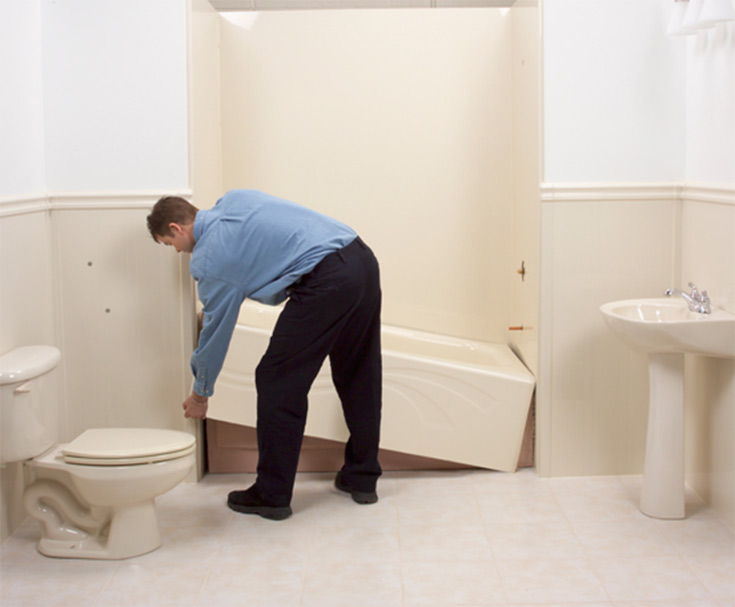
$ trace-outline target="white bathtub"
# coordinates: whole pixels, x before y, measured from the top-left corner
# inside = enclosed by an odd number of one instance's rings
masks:
[[[517,465],[528,412],[535,383],[533,376],[506,345],[461,339],[388,326],[383,326],[383,411],[380,448],[475,466],[513,472]],[[247,302],[243,306],[214,396],[210,401],[209,418],[247,426],[256,425],[256,399],[254,371],[267,346],[271,331],[280,309]],[[348,437],[337,395],[332,385],[327,360],[310,391],[306,436],[345,441]]]

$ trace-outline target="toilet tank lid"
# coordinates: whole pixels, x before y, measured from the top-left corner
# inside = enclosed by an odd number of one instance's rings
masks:
[[[0,385],[19,383],[39,376],[51,370],[57,366],[61,358],[61,353],[56,347],[44,345],[20,347],[0,356]]]

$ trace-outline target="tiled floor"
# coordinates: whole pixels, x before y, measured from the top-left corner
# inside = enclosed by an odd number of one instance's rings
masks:
[[[380,502],[371,506],[359,506],[332,487],[333,475],[303,474],[297,478],[292,517],[282,523],[230,512],[224,504],[228,490],[250,486],[251,475],[209,475],[199,484],[183,484],[157,501],[164,545],[150,555],[119,562],[49,559],[34,550],[38,532],[35,522],[27,523],[1,546],[1,607],[42,606],[84,607],[193,606],[216,607],[298,606],[345,607],[531,605],[593,607],[735,607],[735,544],[732,532],[693,495],[689,495],[688,518],[682,521],[656,521],[637,511],[640,477],[607,477],[576,479],[538,479],[530,469],[514,474],[474,471],[387,473],[379,483]]]

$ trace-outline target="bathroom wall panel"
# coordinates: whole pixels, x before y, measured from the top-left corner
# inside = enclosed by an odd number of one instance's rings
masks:
[[[47,343],[54,344],[56,340],[54,327],[53,286],[51,262],[51,227],[48,210],[0,217],[0,313],[0,354],[22,346]]]
[[[238,26],[223,18],[221,32],[222,123],[224,188],[253,187],[295,200],[349,223],[371,244],[382,262],[385,320],[391,324],[492,341],[505,341],[510,309],[510,256],[512,236],[512,104],[509,23],[497,9],[446,11],[329,11],[262,13],[252,22]]]
[[[735,528],[735,360],[687,356],[685,404],[686,458],[687,480],[691,487],[711,505],[731,528]],[[702,289],[707,289],[714,304],[735,313],[735,205],[691,200],[684,200],[682,214],[681,275],[679,283],[683,285],[692,280]],[[731,188],[731,198],[735,201],[735,188]]]
[[[685,287],[692,280],[701,289],[707,289],[713,303],[735,314],[735,180],[730,193],[732,204],[727,204],[694,200],[685,200],[682,209],[681,275],[679,286]],[[695,191],[684,195],[697,196]]]
[[[648,387],[646,357],[632,352],[608,330],[599,311],[600,304],[617,299],[659,296],[671,283],[675,268],[673,258],[678,226],[678,214],[676,201],[611,200],[594,202],[550,202],[543,205],[544,221],[551,233],[545,235],[544,257],[550,277],[547,295],[554,316],[549,320],[544,352],[552,366],[553,381],[545,383],[540,395],[542,409],[553,403],[548,424],[550,438],[547,447],[546,473],[553,475],[637,474],[642,471],[647,419]]]
[[[0,216],[0,314],[0,355],[22,346],[57,343],[51,260],[51,229],[48,211],[42,211]],[[23,478],[22,463],[5,464],[0,471],[0,541],[6,539],[22,522],[27,517],[22,503]]]
[[[67,404],[65,438],[69,439],[89,427],[140,426],[183,429],[184,422],[180,406],[190,386],[184,374],[191,344],[185,343],[183,328],[188,321],[182,301],[182,272],[186,270],[174,251],[152,242],[145,226],[146,209],[60,209],[55,212],[57,243],[57,268],[62,286],[60,296],[63,318],[63,337],[61,345],[64,361]]]

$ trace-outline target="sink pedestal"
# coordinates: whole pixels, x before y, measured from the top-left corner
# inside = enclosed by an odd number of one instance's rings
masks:
[[[685,516],[684,408],[683,403],[684,354],[676,353],[667,354],[654,353],[649,355],[649,367],[650,397],[644,472],[640,508],[643,513],[652,517],[666,519],[679,519]]]

